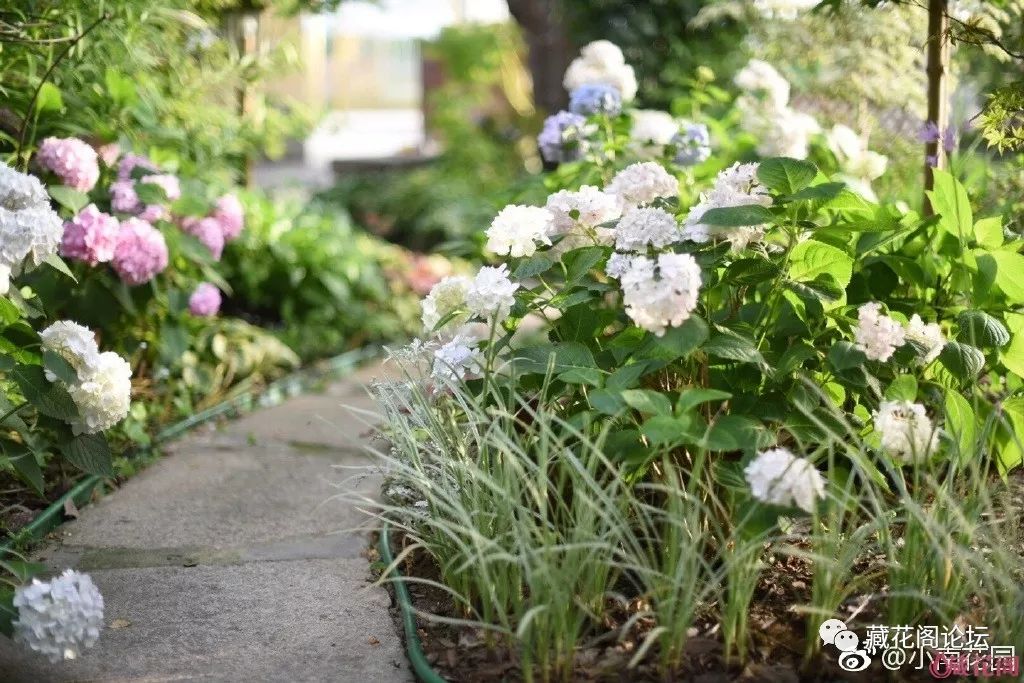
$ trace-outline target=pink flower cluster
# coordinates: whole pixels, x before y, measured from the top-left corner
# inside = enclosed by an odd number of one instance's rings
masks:
[[[95,204],[90,204],[69,221],[65,222],[60,252],[62,256],[85,262],[92,266],[110,261],[114,256],[120,230],[120,224],[116,218],[98,210]]]
[[[92,147],[83,141],[76,138],[64,138],[48,137],[41,143],[36,158],[40,167],[57,175],[64,185],[80,192],[87,192],[94,188],[99,177],[98,155]]]
[[[225,243],[238,237],[244,227],[244,210],[238,198],[233,194],[227,194],[218,199],[213,209],[208,216],[202,218],[190,217],[184,219],[181,224],[182,230],[196,237],[211,253],[215,260],[220,260]]]
[[[158,186],[163,190],[167,201],[175,201],[181,197],[180,181],[176,176],[164,173],[151,161],[145,157],[133,154],[127,154],[121,160],[118,166],[118,180],[110,185],[111,208],[117,212],[132,214],[144,221],[152,223],[161,220],[170,220],[171,214],[168,208],[162,204],[143,204],[136,189],[138,184],[150,184]],[[142,169],[143,173],[137,180],[134,176],[139,175],[135,169]]]
[[[132,286],[140,285],[150,280],[167,267],[169,260],[168,249],[163,234],[149,223],[137,218],[130,218],[122,222],[112,262],[113,267],[123,281]]]
[[[222,301],[222,297],[218,288],[214,285],[207,282],[200,283],[189,298],[189,312],[196,316],[211,316],[216,315],[220,308]]]

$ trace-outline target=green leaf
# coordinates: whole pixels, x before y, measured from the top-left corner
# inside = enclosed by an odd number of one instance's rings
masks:
[[[605,251],[602,247],[592,246],[573,250],[565,254],[562,259],[567,271],[566,279],[569,283],[574,282],[580,279],[590,271],[604,256]]]
[[[761,225],[773,220],[773,214],[765,207],[758,205],[744,205],[732,207],[716,208],[706,210],[700,218],[700,222],[709,226],[725,228],[755,225]]]
[[[806,187],[813,181],[817,174],[817,167],[810,162],[784,157],[765,159],[759,164],[757,172],[758,179],[768,188],[785,195],[792,195]]]
[[[759,422],[750,418],[738,415],[724,415],[716,420],[710,427],[701,442],[702,446],[712,451],[724,451],[751,450],[756,449],[759,443],[761,426]]]
[[[156,183],[139,181],[135,184],[134,188],[140,202],[147,205],[154,205],[165,204],[167,201],[167,196],[165,190]]]
[[[764,364],[764,359],[753,340],[725,328],[719,328],[718,333],[705,343],[703,349],[708,355],[745,363]]]
[[[715,389],[697,387],[683,390],[678,398],[675,409],[677,414],[683,414],[687,412],[692,408],[705,403],[724,400],[732,398],[732,394],[727,392]]]
[[[1021,465],[1024,461],[1024,396],[1014,396],[1003,401],[1001,406],[1004,419],[1008,428],[999,431],[1006,433],[1006,438],[1002,440],[1001,447],[996,451],[1001,471],[1007,471]]]
[[[889,400],[915,402],[917,397],[918,389],[917,379],[911,375],[900,375],[894,378],[894,379],[885,392],[885,397]]]
[[[638,362],[626,365],[613,372],[607,379],[605,385],[608,389],[615,390],[622,390],[632,388],[636,385],[638,381],[647,371],[648,367],[648,363],[644,362]]]
[[[618,414],[627,407],[619,391],[611,391],[607,389],[599,389],[589,393],[588,397],[591,405],[594,409],[602,413],[613,416]]]
[[[550,269],[556,262],[544,254],[536,254],[532,256],[524,259],[519,262],[512,274],[512,279],[516,280],[520,280],[534,277],[543,273]]]
[[[673,361],[686,358],[703,344],[708,337],[709,333],[708,326],[701,317],[692,316],[677,327],[668,329],[662,337],[651,335],[647,343],[640,347],[636,355],[640,358]]]
[[[697,442],[704,430],[701,422],[692,415],[684,415],[677,417],[666,415],[655,415],[644,422],[640,432],[654,445],[674,445]]]
[[[572,368],[557,375],[558,379],[569,384],[588,384],[599,388],[603,382],[604,374],[597,368]]]
[[[1009,313],[1006,317],[1008,326],[1012,334],[1010,344],[1000,351],[1000,360],[1009,370],[1018,376],[1024,378],[1024,314]]]
[[[14,636],[14,631],[13,622],[18,619],[18,612],[13,603],[15,595],[14,589],[6,586],[0,585],[0,633],[10,638]]]
[[[81,434],[66,442],[59,445],[59,449],[64,456],[72,465],[89,474],[107,477],[113,477],[112,455],[104,434]]]
[[[87,194],[75,190],[69,187],[61,185],[47,187],[50,195],[58,204],[67,209],[72,213],[76,214],[82,210],[89,202],[89,198]]]
[[[50,350],[45,350],[43,354],[44,369],[48,370],[60,380],[67,384],[71,384],[78,381],[78,375],[76,370],[60,355]]]
[[[954,341],[946,343],[939,355],[939,359],[943,365],[954,377],[962,382],[975,379],[981,371],[985,363],[985,356],[979,349],[968,344]]]
[[[1000,321],[992,316],[982,311],[971,310],[961,312],[957,319],[958,329],[957,340],[984,348],[1003,347],[1010,341],[1010,333]]]
[[[516,351],[516,366],[521,372],[546,373],[548,368],[550,357],[554,355],[554,369],[556,373],[575,368],[596,368],[596,364],[589,348],[578,342],[571,341],[541,346],[526,347]]]
[[[39,112],[60,112],[63,108],[63,100],[59,88],[51,82],[48,81],[41,84],[36,101],[36,110]]]
[[[827,202],[839,198],[846,187],[846,184],[842,182],[829,182],[805,188],[786,198],[791,201],[822,201]]]
[[[78,280],[69,268],[65,261],[56,254],[49,254],[44,259],[44,263],[70,278],[77,284]]]
[[[1001,289],[1009,302],[1015,304],[1024,303],[1024,254],[1008,251],[993,251],[988,253],[996,264],[995,284]]]
[[[961,462],[966,462],[974,455],[978,439],[978,425],[973,409],[967,400],[957,391],[949,390],[945,392],[944,405],[946,417],[944,429],[953,439],[958,446],[958,451],[961,457]]]
[[[837,247],[814,240],[808,240],[797,245],[790,254],[790,262],[789,277],[796,281],[813,281],[821,275],[829,275],[844,289],[849,285],[852,275],[853,261],[852,257]]]
[[[644,414],[659,415],[671,415],[672,411],[672,407],[668,398],[663,394],[657,391],[641,389],[630,389],[621,392],[621,396],[627,405]]]
[[[21,448],[17,453],[9,455],[10,463],[21,479],[30,485],[37,495],[44,498],[44,479],[42,471],[36,458],[35,453],[27,449]]]
[[[979,246],[991,249],[997,249],[1003,245],[1004,241],[1003,221],[1001,216],[995,216],[977,220],[974,224],[974,237]]]
[[[70,395],[61,385],[49,382],[46,378],[42,367],[33,365],[18,365],[11,372],[11,376],[18,385],[27,400],[41,413],[48,416],[67,421],[74,419],[78,416],[78,411]]]
[[[776,264],[764,258],[745,258],[733,262],[727,269],[723,280],[740,286],[757,284],[771,279],[777,276],[781,268]]]
[[[949,172],[933,168],[934,190],[927,193],[933,209],[935,213],[940,215],[940,225],[948,232],[957,237],[962,244],[966,244],[969,238],[974,235],[973,222],[973,216],[966,188]]]
[[[840,340],[833,344],[829,350],[827,358],[829,362],[835,370],[840,372],[862,366],[867,360],[865,353],[850,342],[845,340]]]

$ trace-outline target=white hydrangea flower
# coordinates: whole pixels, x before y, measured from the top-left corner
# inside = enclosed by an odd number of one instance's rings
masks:
[[[63,235],[63,223],[57,213],[52,210],[45,190],[37,178],[17,171],[0,162],[0,265],[5,266],[15,275],[39,265],[48,257],[56,254]]]
[[[10,267],[4,264],[0,264],[0,296],[6,295],[9,291],[10,285],[11,270]]]
[[[763,157],[785,156],[792,158],[803,159],[808,156],[812,136],[821,132],[821,127],[813,116],[793,109],[787,106],[779,108],[768,106],[747,96],[741,96],[736,103],[741,114],[743,129],[752,134],[758,139],[757,153]]]
[[[545,208],[553,215],[553,234],[559,235],[576,233],[580,227],[589,233],[600,225],[621,217],[622,209],[616,197],[603,191],[595,186],[585,185],[576,191],[562,190],[548,196]]]
[[[904,328],[894,319],[881,313],[881,305],[875,301],[862,305],[858,310],[858,323],[854,328],[854,335],[857,348],[863,351],[869,359],[885,362],[895,353],[896,349],[905,344],[906,336]]]
[[[802,11],[808,10],[819,4],[820,0],[753,0],[754,9],[766,18],[789,20],[795,19]]]
[[[825,497],[825,480],[817,469],[807,460],[796,456],[785,448],[776,448],[760,452],[744,469],[745,478],[750,486],[752,495],[757,499],[765,503],[788,507],[798,507],[809,513],[814,511],[817,501]]]
[[[873,412],[874,429],[880,435],[881,449],[906,462],[920,462],[925,460],[937,449],[940,433],[927,415],[923,405],[906,401],[883,401],[878,410]]]
[[[96,362],[87,376],[81,377],[79,383],[68,386],[68,392],[78,408],[79,416],[70,423],[74,434],[93,434],[111,428],[125,418],[129,412],[131,391],[131,368],[127,361],[114,352],[105,352],[99,354]]]
[[[548,209],[521,205],[510,205],[502,209],[492,222],[486,233],[488,238],[487,249],[496,254],[517,257],[531,256],[535,253],[537,244],[551,244],[549,235],[551,231],[554,217]]]
[[[730,242],[734,250],[743,250],[750,242],[759,240],[764,234],[764,225],[741,226],[730,228],[716,228],[700,222],[704,215],[710,209],[750,205],[771,206],[772,200],[767,190],[757,179],[758,164],[754,163],[736,164],[720,172],[711,191],[702,195],[699,203],[691,208],[685,220],[681,235],[682,239],[706,244],[714,236]]]
[[[422,313],[421,318],[425,330],[433,331],[440,321],[456,310],[465,306],[465,295],[471,284],[470,278],[463,276],[448,276],[436,283],[422,302]],[[455,316],[447,323],[445,327],[462,325],[469,317],[469,312]]]
[[[452,340],[446,343],[434,352],[434,362],[432,370],[432,378],[441,381],[457,381],[465,378],[467,374],[481,374],[484,360],[483,355],[478,348],[478,340],[472,337],[457,334]]]
[[[631,101],[635,97],[637,90],[637,82],[633,68],[626,64],[620,48],[606,40],[599,40],[584,46],[581,51],[581,56],[573,60],[564,75],[563,84],[567,91],[571,92],[584,85],[599,84],[610,85],[618,90],[624,101]]]
[[[514,294],[520,284],[511,282],[508,272],[507,265],[503,264],[497,267],[482,267],[478,272],[466,292],[465,299],[467,307],[472,314],[499,323],[507,317],[514,302]]]
[[[681,233],[673,215],[658,207],[644,207],[628,210],[615,227],[615,244],[617,250],[643,252],[649,247],[661,248],[681,240]]]
[[[790,95],[790,84],[775,68],[763,60],[752,59],[734,76],[734,83],[742,90],[759,95],[770,105],[778,109],[784,108],[788,103]]]
[[[839,164],[842,175],[851,185],[856,184],[865,185],[870,189],[870,182],[882,176],[887,168],[888,158],[869,149],[865,140],[853,130],[845,125],[837,124],[830,129],[826,135],[826,140],[830,149],[836,157]]]
[[[920,315],[915,313],[908,322],[905,332],[905,340],[914,341],[924,349],[924,354],[920,360],[924,363],[931,363],[939,354],[947,342],[938,323],[924,323]]]
[[[679,123],[672,115],[667,112],[656,110],[638,110],[631,111],[632,119],[632,127],[630,133],[632,147],[636,154],[642,158],[654,158],[663,154],[665,146],[670,143],[680,127]]]
[[[613,255],[609,260],[606,272],[620,281],[625,309],[634,324],[659,336],[664,335],[666,328],[678,326],[688,319],[696,307],[701,283],[701,272],[694,258],[688,254],[665,253],[658,256],[656,260],[643,256]]]
[[[15,641],[25,645],[55,662],[65,659],[75,659],[84,648],[90,647],[96,643],[103,625],[104,604],[102,595],[88,575],[68,569],[64,573],[48,582],[33,580],[31,584],[16,589],[13,603],[19,617],[13,623]]]
[[[62,357],[78,374],[80,379],[89,375],[98,363],[100,352],[93,333],[90,329],[71,321],[56,321],[39,333],[43,350],[50,351]],[[47,369],[46,374],[47,379],[52,382],[56,380],[56,376]]]
[[[605,189],[605,192],[617,196],[624,207],[630,207],[650,203],[659,198],[678,197],[678,180],[657,162],[637,162],[627,167],[617,173]]]

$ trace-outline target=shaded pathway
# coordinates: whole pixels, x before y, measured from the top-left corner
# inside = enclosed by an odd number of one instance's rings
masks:
[[[78,660],[52,665],[0,638],[0,678],[4,683],[54,681],[327,681],[394,682],[411,680],[384,588],[368,588],[369,566],[362,554],[368,542],[365,532],[339,532],[363,524],[364,516],[347,503],[329,499],[339,491],[334,485],[355,474],[335,466],[367,464],[363,450],[368,418],[353,411],[373,408],[362,384],[376,372],[372,367],[320,394],[299,396],[282,405],[258,411],[215,431],[200,430],[171,445],[168,456],[82,512],[80,518],[58,530],[59,538],[40,549],[37,558],[53,568],[74,567],[90,573],[104,595],[106,627],[98,644]],[[365,474],[345,486],[372,494],[380,485],[376,476]]]

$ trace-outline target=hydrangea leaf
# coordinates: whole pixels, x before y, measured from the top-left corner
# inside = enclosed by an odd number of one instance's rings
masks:
[[[12,377],[18,385],[26,399],[42,414],[64,420],[72,420],[78,416],[78,410],[68,392],[59,384],[49,382],[46,378],[42,367],[34,365],[18,365],[11,372]]]
[[[704,427],[699,417],[692,414],[684,414],[680,416],[656,415],[645,421],[640,432],[653,444],[669,446],[696,442],[704,431]]]
[[[756,205],[749,205],[709,209],[701,215],[700,222],[709,226],[721,228],[730,228],[764,224],[773,220],[773,215],[766,207]]]
[[[852,276],[853,260],[851,256],[837,247],[814,240],[808,240],[797,245],[790,254],[790,262],[789,275],[792,280],[799,282],[810,282],[822,275],[830,275],[838,285],[845,289],[849,284]]]
[[[998,319],[982,311],[968,310],[963,312],[957,317],[958,329],[957,340],[983,348],[1004,347],[1010,340],[1010,333]]]
[[[898,375],[890,384],[887,388],[885,394],[885,398],[889,400],[899,400],[912,402],[916,401],[918,390],[918,386],[916,378],[912,375]]]
[[[966,462],[974,455],[978,434],[977,419],[969,402],[958,391],[947,391],[944,398],[945,422],[944,429],[952,438],[957,445],[959,454],[962,462]]]
[[[621,396],[627,405],[642,413],[652,415],[671,415],[672,411],[672,407],[668,397],[663,394],[656,391],[643,389],[629,389],[621,392]]]
[[[981,246],[990,249],[997,249],[1003,245],[1004,241],[1003,221],[1001,216],[983,218],[975,222],[974,227],[974,237],[976,242]]]
[[[973,222],[973,215],[966,189],[951,173],[940,169],[933,169],[934,189],[927,193],[933,209],[940,217],[940,225],[948,232],[958,238],[961,243],[965,244],[974,233]]]
[[[757,171],[758,179],[768,188],[785,195],[793,195],[808,186],[813,181],[817,174],[817,167],[810,162],[784,157],[765,159],[760,164]]]
[[[985,362],[985,356],[979,349],[969,344],[954,341],[946,343],[939,355],[939,359],[945,368],[957,379],[963,382],[976,378],[984,366]]]
[[[1009,302],[1013,304],[1019,304],[1024,303],[1024,254],[1008,251],[993,251],[989,253],[996,265],[995,284],[1001,289]]]
[[[112,455],[106,439],[102,434],[81,434],[63,443],[59,447],[63,455],[72,465],[89,474],[108,477],[113,476]]]
[[[48,191],[50,195],[59,205],[76,214],[80,211],[89,203],[89,199],[88,195],[84,193],[63,185],[48,186]]]

